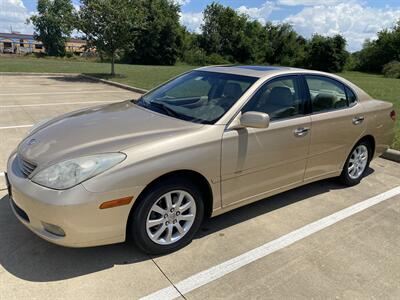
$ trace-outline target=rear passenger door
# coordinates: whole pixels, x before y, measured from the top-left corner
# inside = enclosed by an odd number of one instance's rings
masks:
[[[330,77],[310,75],[303,76],[308,93],[311,106],[311,120],[312,124],[311,137],[311,141],[305,176],[305,180],[311,179],[339,172],[342,168],[345,161],[352,148],[356,142],[362,135],[365,130],[365,122],[362,121],[364,117],[358,104],[355,94],[351,89],[342,83]]]

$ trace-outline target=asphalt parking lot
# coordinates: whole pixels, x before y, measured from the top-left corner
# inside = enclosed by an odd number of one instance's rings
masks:
[[[187,247],[177,252],[159,257],[150,257],[139,252],[129,243],[82,249],[63,248],[41,240],[24,227],[12,214],[5,189],[0,191],[0,299],[112,299],[136,299],[147,296],[153,299],[183,298],[190,299],[241,299],[245,298],[300,299],[363,299],[367,298],[400,299],[400,164],[379,158],[373,161],[366,177],[356,187],[346,188],[332,180],[317,182],[238,209],[205,222],[195,240]],[[0,76],[0,172],[5,170],[6,158],[26,133],[30,125],[40,120],[82,107],[137,97],[138,94],[106,85],[69,77],[34,77]]]

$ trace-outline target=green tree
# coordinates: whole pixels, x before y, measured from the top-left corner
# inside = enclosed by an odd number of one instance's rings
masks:
[[[396,26],[390,30],[386,29],[378,32],[378,38],[373,41],[368,40],[364,43],[363,48],[357,55],[357,60],[358,64],[355,68],[364,71],[381,72],[384,65],[385,65],[395,60],[400,61],[400,19]]]
[[[42,42],[47,54],[51,56],[65,56],[66,51],[65,48],[65,43],[74,28],[73,7],[70,0],[39,0],[37,6],[37,14],[32,16],[28,20],[28,22],[32,22],[35,32],[34,37]]]
[[[134,47],[135,38],[140,29],[143,24],[143,18],[136,0],[82,0],[80,9],[78,13],[78,28],[85,34],[89,47],[95,48],[99,52],[108,56],[111,60],[111,75],[115,76],[115,63],[117,52],[130,47]]]
[[[167,65],[174,65],[182,47],[182,39],[181,26],[179,22],[179,18],[180,6],[174,2],[169,0],[142,0],[137,1],[144,19],[144,25],[138,32],[135,45],[128,53],[128,61],[135,63]]]
[[[289,24],[283,24],[275,25],[268,22],[264,27],[259,21],[252,21],[249,16],[243,14],[239,14],[233,9],[214,2],[206,7],[204,11],[204,23],[202,27],[201,41],[200,46],[205,50],[208,55],[215,53],[220,55],[228,59],[232,62],[249,63],[263,63],[289,65],[302,65],[304,60],[305,39],[297,34]]]
[[[271,23],[267,23],[264,28],[265,31],[264,36],[264,44],[262,48],[264,57],[263,60],[270,64],[275,64],[291,66],[302,66],[304,63],[304,49],[306,44],[306,40],[295,32],[290,24],[284,23],[275,25]]]
[[[251,37],[246,35],[246,27],[248,22],[248,17],[244,15],[239,15],[236,11],[229,7],[213,2],[205,8],[203,15],[204,15],[204,23],[202,26],[202,31],[201,46],[206,52],[209,55],[214,53],[222,56],[233,62],[235,61],[244,62],[251,61],[253,52],[249,47],[251,46]]]
[[[327,37],[315,34],[308,43],[306,53],[306,64],[308,68],[318,70],[329,72],[338,72],[342,71],[347,61],[349,54],[345,49],[346,45],[346,41],[341,35],[337,35],[333,37]]]

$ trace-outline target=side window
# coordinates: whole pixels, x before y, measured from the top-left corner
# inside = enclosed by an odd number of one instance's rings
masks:
[[[264,84],[247,103],[242,110],[242,113],[249,111],[265,112],[269,115],[271,120],[274,120],[288,118],[302,114],[303,112],[301,96],[298,80],[296,76],[289,76],[287,77],[275,79]]]
[[[317,76],[305,76],[311,97],[312,109],[313,112],[328,111],[342,108],[347,107],[347,100],[344,85],[336,81],[329,78]]]
[[[347,87],[344,89],[346,89],[346,93],[349,105],[350,106],[352,106],[356,104],[357,100],[357,98],[353,91],[351,90]]]

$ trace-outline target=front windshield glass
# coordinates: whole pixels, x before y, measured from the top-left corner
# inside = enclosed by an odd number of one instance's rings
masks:
[[[152,110],[181,119],[193,122],[205,124],[213,124],[229,110],[232,106],[241,96],[258,78],[238,75],[201,71],[192,71],[181,76],[165,84],[140,98],[137,104]]]

